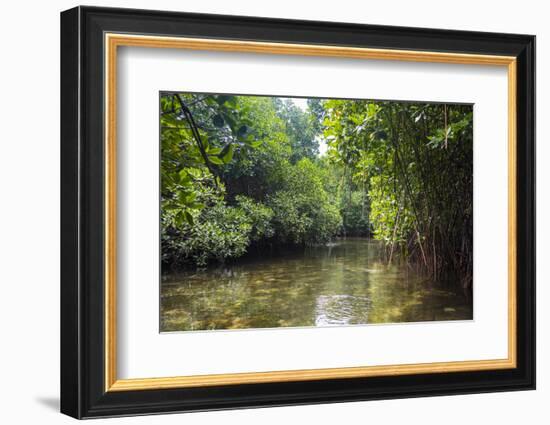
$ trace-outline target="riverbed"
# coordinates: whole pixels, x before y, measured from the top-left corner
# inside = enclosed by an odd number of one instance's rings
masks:
[[[232,264],[202,270],[163,275],[161,285],[161,303],[160,328],[162,332],[203,330],[354,325],[388,323],[459,320],[471,320],[473,316],[471,291],[462,291],[459,283],[449,277],[435,282],[398,260],[389,266],[383,259],[380,242],[365,238],[347,238],[322,246],[305,248],[301,250],[241,259]]]

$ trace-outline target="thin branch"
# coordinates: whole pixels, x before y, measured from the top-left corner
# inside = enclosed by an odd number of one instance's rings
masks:
[[[185,116],[191,127],[191,131],[195,140],[200,153],[204,161],[206,166],[210,172],[214,177],[214,181],[217,188],[217,178],[218,176],[209,159],[204,146],[200,133],[194,120],[193,116],[191,112],[185,104],[180,94],[175,94],[175,98],[177,99],[180,104],[182,111]]]

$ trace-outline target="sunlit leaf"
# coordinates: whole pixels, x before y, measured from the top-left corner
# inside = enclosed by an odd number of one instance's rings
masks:
[[[222,159],[217,156],[211,155],[213,156],[209,156],[208,158],[211,163],[218,165],[223,165],[224,163]]]
[[[253,148],[257,148],[262,145],[263,141],[259,140],[260,141],[254,141],[249,143],[249,146]]]

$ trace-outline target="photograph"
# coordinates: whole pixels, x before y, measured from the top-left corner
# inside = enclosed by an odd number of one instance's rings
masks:
[[[160,332],[295,327],[312,327],[473,319],[473,104],[451,104],[408,101],[289,97],[173,92],[161,92],[160,97],[160,205],[161,251]]]
[[[550,38],[542,9],[528,2],[520,7],[500,7],[497,21],[491,4],[447,10],[403,2],[402,7],[337,3],[329,10],[293,1],[257,16],[259,9],[208,0],[211,5],[175,10],[159,3],[158,10],[139,9],[144,4],[60,7],[59,16],[40,3],[23,33],[18,19],[7,20],[9,32],[20,35],[15,47],[7,93],[10,130],[6,184],[16,201],[6,212],[24,219],[21,227],[6,219],[16,242],[9,244],[14,274],[3,280],[17,283],[28,266],[58,274],[58,291],[41,281],[39,285],[7,284],[7,329],[23,347],[8,350],[9,417],[45,421],[152,416],[171,424],[183,418],[173,413],[198,413],[199,421],[216,423],[301,422],[295,417],[323,417],[328,424],[352,416],[395,422],[423,416],[428,401],[435,424],[450,415],[460,425],[478,420],[480,408],[508,424],[540,417],[547,394],[536,385],[541,378],[536,354],[549,345],[537,337],[543,294],[537,294],[537,254],[537,218],[546,217],[536,196],[540,183],[536,159],[549,144],[536,144],[537,75],[546,75],[540,45]],[[38,108],[39,114],[21,114],[21,88],[33,81],[41,88],[39,99],[59,99],[59,108]],[[33,304],[21,315],[21,289],[34,292]],[[31,124],[40,129],[38,136],[20,142],[20,132]],[[40,361],[13,362],[9,357],[27,358],[42,346]],[[33,154],[20,155],[9,148],[32,146]],[[58,67],[35,68],[58,56]],[[21,329],[32,329],[37,338],[21,338]],[[51,145],[51,136],[60,138],[58,149]],[[408,408],[395,408],[407,398]],[[53,190],[43,190],[49,179]]]
[[[525,411],[540,413],[541,400],[548,395],[537,388],[537,315],[545,310],[537,307],[536,170],[536,103],[537,47],[544,29],[542,14],[524,7],[535,19],[520,19],[523,8],[499,8],[499,22],[488,18],[494,10],[455,9],[451,15],[433,7],[393,8],[390,14],[356,4],[327,11],[293,2],[288,9],[257,16],[255,11],[221,2],[217,7],[177,10],[76,6],[61,12],[58,28],[38,12],[45,24],[34,42],[53,41],[22,56],[19,42],[15,70],[25,77],[10,84],[19,98],[24,81],[44,80],[40,98],[55,99],[49,91],[59,89],[60,108],[40,108],[41,136],[32,138],[40,165],[27,164],[30,155],[10,155],[9,188],[36,204],[9,209],[57,236],[21,238],[21,226],[12,226],[21,246],[10,249],[24,261],[10,281],[17,282],[29,259],[21,250],[32,241],[48,241],[34,257],[59,274],[60,292],[40,284],[33,311],[48,307],[36,324],[16,308],[21,285],[7,298],[15,310],[7,315],[29,323],[7,327],[17,335],[41,322],[43,329],[22,348],[32,353],[47,339],[58,345],[29,375],[37,376],[35,412],[26,396],[14,401],[13,413],[42,418],[56,400],[59,412],[78,419],[202,412],[196,417],[230,418],[220,410],[254,409],[234,417],[257,424],[257,415],[292,407],[292,413],[272,418],[278,423],[321,404],[339,403],[333,418],[352,417],[341,410],[369,408],[380,419],[410,420],[411,410],[393,408],[403,399],[432,398],[436,420],[453,410],[458,424],[476,420],[479,405],[510,423],[524,420]],[[45,164],[59,188],[51,195],[29,182],[48,173],[30,172]],[[40,196],[56,203],[50,212],[57,226],[40,225],[35,205],[45,205]],[[57,55],[61,64],[30,78],[24,71]],[[528,404],[502,402],[509,391],[536,390],[518,395]],[[60,149],[49,149],[47,130],[60,135]],[[53,259],[52,240],[59,237],[59,261]],[[15,118],[30,118],[9,102]],[[25,125],[11,125],[15,140]],[[20,388],[17,372],[9,386]],[[178,415],[165,415],[165,421],[179,421]],[[462,407],[449,408],[447,396]],[[411,401],[422,417],[424,407]],[[30,181],[15,184],[14,175]]]

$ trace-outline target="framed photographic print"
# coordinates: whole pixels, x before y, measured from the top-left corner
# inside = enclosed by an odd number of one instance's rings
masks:
[[[61,412],[79,418],[530,389],[535,387],[535,234],[534,132],[535,36],[119,9],[79,7],[61,13],[61,191],[62,195],[61,368]]]

